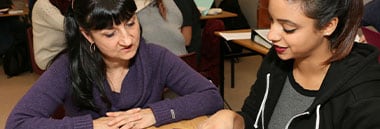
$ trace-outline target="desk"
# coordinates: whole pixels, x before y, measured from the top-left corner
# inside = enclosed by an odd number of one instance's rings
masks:
[[[201,16],[200,19],[201,20],[215,19],[228,18],[232,17],[236,17],[239,16],[235,13],[230,12],[226,11],[222,11],[221,13],[215,15],[211,15]]]
[[[4,17],[17,16],[25,16],[29,14],[29,8],[24,8],[22,13],[18,13],[10,14],[8,13],[4,14],[0,14],[0,17]]]
[[[247,49],[258,53],[261,55],[266,55],[269,51],[269,49],[265,47],[250,39],[240,39],[236,40],[231,40],[231,42],[239,45]],[[225,53],[224,53],[222,48],[221,47],[221,51],[220,76],[221,80],[220,85],[220,91],[221,95],[223,98],[224,100],[224,61]],[[252,30],[250,29],[238,29],[240,30],[236,30],[218,31],[214,32],[214,34],[221,37],[221,33],[224,32],[232,33],[237,32],[235,33],[244,32],[249,32]],[[234,63],[232,60],[231,65],[231,86],[233,89],[234,85]],[[243,53],[245,54],[241,54],[233,55],[234,57],[238,57],[254,55],[254,53]]]
[[[165,125],[159,127],[155,127],[153,126],[146,129],[197,129],[197,126],[202,122],[204,121],[209,117],[205,116],[201,116],[190,120],[184,120],[177,122]]]
[[[240,39],[236,40],[231,40],[231,42],[239,45],[250,50],[255,51],[263,55],[266,55],[269,51],[269,49],[259,44],[254,41],[253,41],[250,39]],[[238,30],[234,30],[220,31],[214,32],[216,35],[221,36],[220,33],[225,32],[231,33],[235,32],[239,33],[237,32],[249,32],[252,30],[250,29],[240,29]]]

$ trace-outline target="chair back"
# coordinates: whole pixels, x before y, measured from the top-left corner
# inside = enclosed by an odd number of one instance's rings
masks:
[[[218,19],[211,19],[206,21],[202,35],[202,45],[200,55],[201,53],[201,57],[199,65],[199,70],[201,74],[212,81],[215,85],[220,86],[221,78],[220,74],[221,64],[221,43],[220,45],[221,40],[220,37],[214,34],[215,31],[223,31],[225,28],[224,23],[222,20]]]
[[[380,52],[380,33],[378,32],[376,32],[366,27],[363,27],[361,28],[366,40],[368,43],[369,44],[370,44],[377,47],[379,50]],[[379,54],[378,60],[380,63],[380,56]]]
[[[34,55],[33,40],[33,31],[32,27],[28,27],[26,31],[27,35],[29,50],[29,52],[31,63],[32,68],[33,72],[34,72],[41,75],[44,71],[45,70],[40,69],[37,65],[35,61]]]

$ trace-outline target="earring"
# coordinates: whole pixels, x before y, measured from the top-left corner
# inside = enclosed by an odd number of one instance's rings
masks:
[[[96,48],[95,43],[91,43],[90,48],[90,52],[92,53],[96,51]]]

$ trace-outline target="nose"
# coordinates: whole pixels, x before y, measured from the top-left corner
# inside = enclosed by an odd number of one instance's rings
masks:
[[[277,27],[275,24],[271,24],[271,26],[269,32],[267,36],[268,39],[274,43],[280,41],[281,39],[280,30],[281,32],[281,27]]]
[[[120,39],[119,41],[121,45],[128,45],[132,44],[132,38],[133,40],[132,36],[133,37],[131,33],[132,32],[130,32],[126,29],[122,29]]]

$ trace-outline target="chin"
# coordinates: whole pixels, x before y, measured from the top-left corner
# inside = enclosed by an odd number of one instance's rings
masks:
[[[287,55],[282,54],[278,54],[278,57],[282,60],[284,61],[289,60],[294,58]]]
[[[122,58],[126,60],[130,60],[136,56],[136,52],[131,52],[133,53],[129,53],[125,55],[124,54]]]

